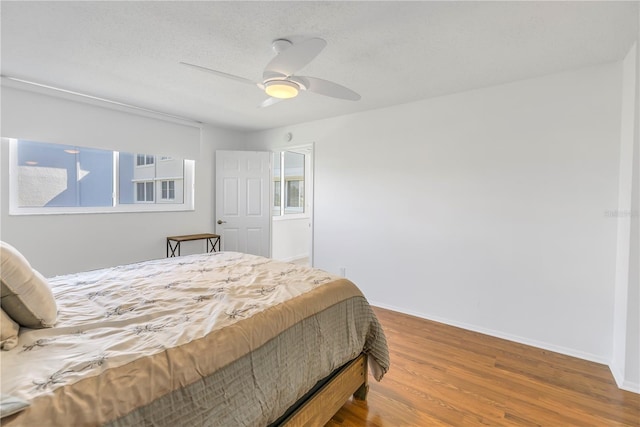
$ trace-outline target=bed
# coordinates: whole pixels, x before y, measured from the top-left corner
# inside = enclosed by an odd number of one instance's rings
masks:
[[[366,398],[367,370],[379,381],[390,367],[384,332],[361,291],[349,280],[315,269],[241,253],[219,252],[155,260],[47,279],[57,309],[54,327],[21,328],[12,349],[0,352],[1,386],[3,403],[2,426],[42,425],[107,426],[217,426],[324,425],[351,395]],[[3,281],[3,310],[7,292]]]

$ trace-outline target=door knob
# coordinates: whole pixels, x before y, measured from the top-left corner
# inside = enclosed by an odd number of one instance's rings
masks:
[[[222,225],[220,224],[226,223],[226,221],[220,220],[219,221],[218,219],[217,224]]]

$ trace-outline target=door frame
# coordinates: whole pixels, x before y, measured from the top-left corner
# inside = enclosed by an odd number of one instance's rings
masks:
[[[304,154],[306,156],[309,156],[308,169],[305,156],[305,202],[308,208],[308,216],[310,225],[309,236],[309,265],[314,267],[314,218],[315,196],[315,141],[309,143],[292,145],[290,146],[283,146],[271,149],[271,181],[273,184],[274,174],[274,164],[273,160],[275,154],[287,151]],[[273,240],[274,228],[273,224],[274,220],[273,212],[271,212],[271,254],[273,254]],[[273,185],[271,185],[270,196],[271,201],[273,202],[274,192]]]

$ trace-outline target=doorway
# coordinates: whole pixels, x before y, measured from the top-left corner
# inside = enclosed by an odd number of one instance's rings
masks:
[[[272,245],[271,249],[272,258],[288,262],[309,266],[313,266],[313,162],[314,144],[308,144],[294,147],[288,147],[272,153]]]

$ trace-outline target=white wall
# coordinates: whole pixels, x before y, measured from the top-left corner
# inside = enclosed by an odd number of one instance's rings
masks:
[[[338,274],[343,266],[347,276],[359,285],[371,303],[605,363],[611,358],[616,238],[616,222],[605,214],[617,206],[621,95],[621,63],[615,63],[363,113],[251,134],[248,145],[255,149],[272,149],[281,145],[285,133],[292,132],[295,141],[315,141],[314,265]]]
[[[199,154],[200,130],[196,123],[189,123],[105,102],[2,78],[1,96],[2,108],[2,136],[84,147],[90,147],[129,152],[143,152],[149,141],[153,141],[154,154],[159,154],[197,160]]]
[[[311,228],[310,218],[300,218],[292,219],[275,217],[272,223],[272,258],[289,262],[299,259],[309,257]]]
[[[199,147],[199,155],[196,161],[195,210],[186,212],[149,212],[65,215],[39,215],[9,216],[8,211],[8,144],[2,144],[0,158],[0,182],[2,194],[0,202],[0,238],[21,250],[34,267],[46,276],[50,276],[157,258],[165,257],[165,236],[214,231],[214,189],[215,167],[214,154],[216,149],[242,149],[245,137],[241,133],[205,126],[202,130]],[[191,242],[183,244],[182,254],[204,251],[204,242]],[[155,153],[155,140],[146,141],[149,153]],[[3,98],[2,107],[3,112],[12,107],[7,98]],[[56,138],[64,138],[65,127],[57,129]],[[69,104],[74,108],[82,108],[82,102]],[[22,135],[9,135],[16,138]],[[126,133],[126,128],[119,131]],[[46,139],[47,134],[40,137]]]
[[[640,229],[639,225],[640,207],[640,155],[639,151],[640,105],[640,62],[637,43],[630,50],[623,63],[621,138],[618,208],[616,214],[618,228],[617,236],[615,298],[613,349],[611,368],[618,384],[623,388],[640,393],[640,280],[639,276],[640,254]]]
[[[630,246],[629,257],[630,261],[629,270],[629,289],[627,303],[627,333],[626,358],[628,362],[625,368],[625,375],[621,384],[628,389],[640,393],[640,25],[638,27],[638,35],[635,47],[636,66],[635,93],[634,135],[632,189],[631,209]],[[640,9],[638,9],[638,23],[640,24]]]

